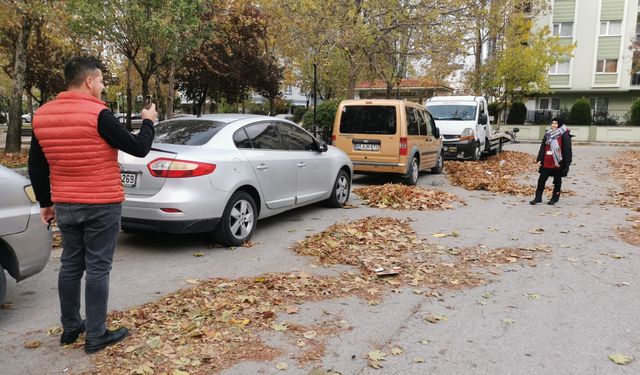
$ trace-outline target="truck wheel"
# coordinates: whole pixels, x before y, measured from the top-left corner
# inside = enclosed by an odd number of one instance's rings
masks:
[[[476,146],[473,153],[472,158],[475,162],[476,161],[480,160],[481,156],[481,150],[480,145],[477,141],[476,144]]]
[[[443,170],[444,166],[444,151],[441,151],[441,152],[438,157],[437,163],[435,167],[431,168],[431,173],[434,174],[441,174]]]
[[[406,185],[410,185],[412,186],[417,184],[419,173],[419,163],[418,158],[414,156],[409,167],[408,174],[406,178],[405,177],[404,182]]]
[[[6,279],[5,272],[4,268],[0,265],[0,305],[4,303],[4,300],[6,292]]]

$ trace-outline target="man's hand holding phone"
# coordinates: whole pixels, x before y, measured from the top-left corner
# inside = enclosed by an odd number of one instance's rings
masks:
[[[155,123],[157,120],[157,113],[156,108],[154,103],[149,103],[143,110],[142,108],[141,115],[142,119],[148,119]]]

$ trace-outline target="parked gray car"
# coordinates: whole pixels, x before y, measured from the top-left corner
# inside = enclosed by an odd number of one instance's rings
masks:
[[[28,179],[6,167],[0,166],[0,300],[0,304],[3,303],[6,291],[6,282],[5,269],[17,282],[40,272],[45,266],[50,256],[52,245],[52,234],[40,220],[40,210],[35,198],[35,195]]]
[[[137,158],[121,152],[119,158],[126,198],[123,204],[122,229],[177,233],[214,232],[219,243],[228,246],[237,246],[250,239],[255,230],[258,218],[263,218],[294,208],[322,201],[331,207],[342,207],[349,198],[353,169],[351,161],[343,151],[318,140],[299,126],[287,120],[266,116],[239,114],[216,114],[199,117],[190,117],[168,120],[157,124],[152,151],[144,158]]]

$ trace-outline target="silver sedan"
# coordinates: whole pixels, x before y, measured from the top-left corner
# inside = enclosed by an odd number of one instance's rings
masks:
[[[123,204],[122,229],[177,233],[212,232],[219,243],[228,246],[238,246],[251,238],[256,228],[257,220],[294,208],[322,201],[331,207],[342,207],[349,199],[353,167],[345,152],[319,141],[299,126],[287,120],[265,116],[242,114],[213,114],[200,117],[181,118],[159,122],[155,128],[156,135],[152,150],[145,158],[137,158],[121,152],[119,158],[126,198]]]
[[[6,290],[6,282],[5,269],[17,282],[40,272],[46,265],[52,249],[52,234],[41,221],[39,207],[29,180],[21,175],[5,167],[0,166],[0,298],[0,305],[3,302]]]

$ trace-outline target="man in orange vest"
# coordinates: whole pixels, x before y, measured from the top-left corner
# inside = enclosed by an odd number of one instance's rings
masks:
[[[153,125],[157,118],[155,104],[142,111],[143,124],[138,134],[134,136],[119,122],[101,99],[104,86],[101,63],[93,57],[76,57],[65,63],[64,74],[68,89],[39,108],[34,115],[32,137],[29,155],[29,174],[40,207],[42,221],[49,224],[55,219],[62,235],[63,250],[58,280],[58,289],[63,330],[60,340],[62,345],[72,344],[86,329],[85,353],[93,353],[128,336],[128,328],[106,329],[106,321],[109,290],[109,275],[118,234],[120,230],[121,206],[124,197],[117,155],[120,150],[139,157],[145,157],[150,150],[154,135]],[[81,318],[80,309],[81,279],[85,273],[85,307],[86,321]]]

